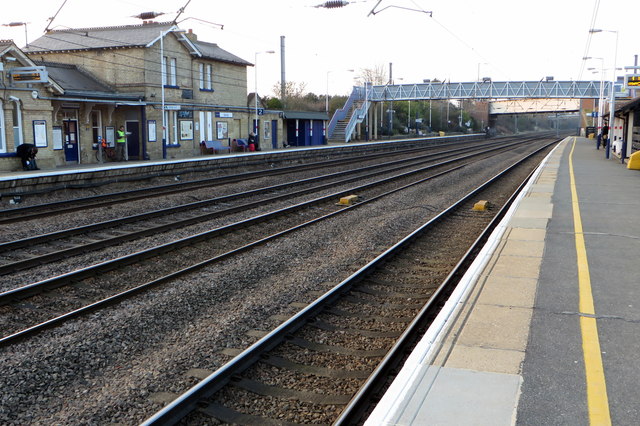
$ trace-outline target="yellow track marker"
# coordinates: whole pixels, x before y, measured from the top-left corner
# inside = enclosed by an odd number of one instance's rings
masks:
[[[357,202],[358,200],[358,196],[356,195],[351,195],[344,197],[340,198],[338,205],[343,205],[350,206]]]
[[[587,408],[591,425],[611,425],[611,420],[604,372],[595,314],[587,255],[573,167],[573,157],[576,141],[574,137],[569,159],[569,166],[574,224],[575,239],[577,258],[579,294],[579,306],[583,353],[585,364],[587,395]]]

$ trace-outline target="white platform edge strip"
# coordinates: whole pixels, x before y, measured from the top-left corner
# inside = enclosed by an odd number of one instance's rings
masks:
[[[529,192],[550,158],[566,139],[554,148],[542,161],[527,184],[520,193],[497,227],[492,233],[487,242],[460,281],[441,311],[411,354],[385,394],[365,423],[365,426],[388,425],[395,425],[407,399],[411,396],[416,384],[424,374],[423,366],[430,362],[441,346],[449,331],[456,321],[459,314],[478,281],[479,277],[495,251],[508,227],[511,219],[518,208],[521,201]]]

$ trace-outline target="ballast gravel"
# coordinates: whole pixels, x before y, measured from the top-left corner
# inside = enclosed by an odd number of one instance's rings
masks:
[[[226,349],[244,349],[258,339],[247,332],[256,329],[267,331],[279,324],[273,316],[292,315],[297,311],[291,303],[308,303],[337,284],[454,201],[460,198],[475,186],[474,182],[487,179],[502,169],[510,157],[505,155],[479,164],[472,164],[460,170],[455,178],[445,177],[406,190],[354,211],[308,227],[123,302],[116,306],[82,317],[22,342],[0,349],[0,423],[6,425],[43,424],[137,424],[151,416],[165,404],[198,382],[192,371],[214,371],[230,359],[222,352]]]

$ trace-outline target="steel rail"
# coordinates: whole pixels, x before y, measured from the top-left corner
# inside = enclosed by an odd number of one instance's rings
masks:
[[[365,178],[395,171],[428,162],[435,156],[445,158],[449,157],[460,151],[469,152],[465,147],[436,154],[426,154],[419,159],[399,160],[385,164],[404,164],[397,167],[382,171],[378,170],[368,174],[352,177],[336,182],[332,182],[314,187],[279,195],[214,212],[207,213],[178,221],[155,226],[100,240],[0,265],[0,275],[3,275],[72,256],[81,253],[111,246],[145,236],[151,235],[184,226],[254,208],[270,203],[295,196],[303,195]],[[111,224],[123,224],[146,220],[165,214],[180,212],[187,205],[190,209],[202,207],[215,202],[228,201],[243,196],[249,196],[265,191],[271,191],[298,184],[336,177],[340,175],[350,174],[348,170],[329,175],[306,179],[293,183],[287,183],[240,193],[192,203],[185,205],[99,223],[1,244],[0,251],[7,251],[22,247],[31,247],[35,244],[107,228]],[[480,154],[506,149],[529,141],[520,141],[496,147],[482,152]],[[458,161],[478,155],[478,153],[472,153],[454,160]],[[380,166],[366,166],[359,171],[375,170]],[[420,172],[447,163],[441,163],[418,170]],[[389,178],[392,179],[404,178],[404,174]],[[377,184],[385,184],[387,180],[380,180]],[[348,191],[362,190],[360,186]]]
[[[371,159],[390,156],[389,152],[370,154],[363,157],[328,160],[302,165],[298,165],[247,172],[228,176],[222,176],[187,182],[183,182],[132,190],[80,198],[73,200],[68,200],[11,209],[0,210],[0,224],[10,223],[48,216],[54,214],[68,213],[85,209],[96,208],[119,203],[133,201],[149,197],[153,191],[161,191],[155,196],[162,196],[174,193],[182,192],[187,188],[205,188],[214,184],[227,184],[267,176],[272,176],[305,170],[311,170],[331,166],[362,162]],[[434,149],[442,145],[432,144],[426,146],[401,150],[395,150],[392,154],[400,155],[426,149]],[[471,141],[457,141],[449,144],[467,144]],[[54,211],[50,210],[39,211],[53,206]]]
[[[378,181],[358,186],[347,190],[343,190],[290,206],[226,225],[154,247],[97,264],[45,280],[0,293],[0,306],[7,304],[16,299],[22,299],[44,291],[64,286],[71,282],[74,282],[131,264],[183,247],[191,245],[237,229],[261,222],[280,215],[291,212],[323,202],[328,201],[345,194],[366,189],[413,174],[419,173],[432,168],[438,167],[458,161],[458,158],[426,167],[422,169],[415,170]]]
[[[453,290],[493,231],[505,215],[519,194],[534,174],[535,168],[518,187],[505,203],[448,275],[387,354],[348,404],[339,417],[333,424],[338,425],[347,425],[359,421],[368,407],[368,403],[374,399],[376,393],[380,391],[388,379],[390,372],[399,365],[405,354],[408,347],[419,338],[420,330],[431,322]],[[547,148],[550,144],[535,151],[519,162],[523,162]]]
[[[365,200],[361,202],[310,220],[237,248],[213,257],[159,278],[78,309],[10,335],[0,338],[0,347],[31,336],[45,329],[50,328],[89,312],[112,305],[141,292],[188,274],[237,254],[242,253],[252,248],[316,223],[374,202],[384,197],[430,180],[447,174],[466,166],[462,164],[412,183],[411,183]],[[0,305],[8,303],[9,298],[25,298],[28,294],[21,295],[16,293],[12,294],[0,293]],[[75,276],[70,279],[75,282],[85,277]],[[25,291],[35,293],[40,292],[25,287]],[[43,282],[32,284],[34,285],[45,283]],[[60,285],[50,288],[60,287]]]
[[[0,253],[6,251],[24,247],[29,247],[35,244],[104,229],[162,216],[206,207],[212,204],[230,201],[239,198],[256,195],[265,192],[275,191],[299,185],[332,178],[374,170],[384,167],[405,164],[404,168],[409,167],[412,163],[419,164],[434,157],[446,158],[445,154],[451,154],[462,151],[468,151],[468,148],[459,148],[451,150],[426,154],[408,159],[402,159],[339,172],[331,173],[286,183],[269,186],[227,195],[166,208],[96,223],[34,236],[17,240],[0,243]],[[478,146],[478,149],[498,144],[494,143]],[[383,172],[390,172],[402,168],[397,166]],[[182,221],[172,222],[176,226],[180,226]],[[189,225],[190,219],[185,220]],[[512,146],[513,143],[505,146]]]
[[[158,425],[172,425],[177,423],[198,406],[198,402],[211,396],[227,384],[234,377],[255,363],[265,353],[280,345],[289,335],[302,327],[312,318],[332,304],[355,285],[391,259],[420,236],[477,194],[514,169],[541,150],[558,142],[555,141],[511,165],[472,191],[378,256],[373,260],[320,297],[252,345],[164,408],[142,423],[143,426]],[[434,306],[435,302],[427,302],[428,306]],[[444,290],[439,289],[438,294],[443,293]],[[385,370],[379,370],[378,376]]]

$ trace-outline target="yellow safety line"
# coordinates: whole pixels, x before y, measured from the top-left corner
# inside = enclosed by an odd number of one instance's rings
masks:
[[[569,160],[570,182],[571,188],[577,261],[578,273],[580,322],[583,352],[585,364],[587,395],[587,407],[591,425],[611,425],[611,421],[608,400],[606,385],[594,307],[588,262],[577,193],[573,165],[573,157],[576,141],[574,137]]]

